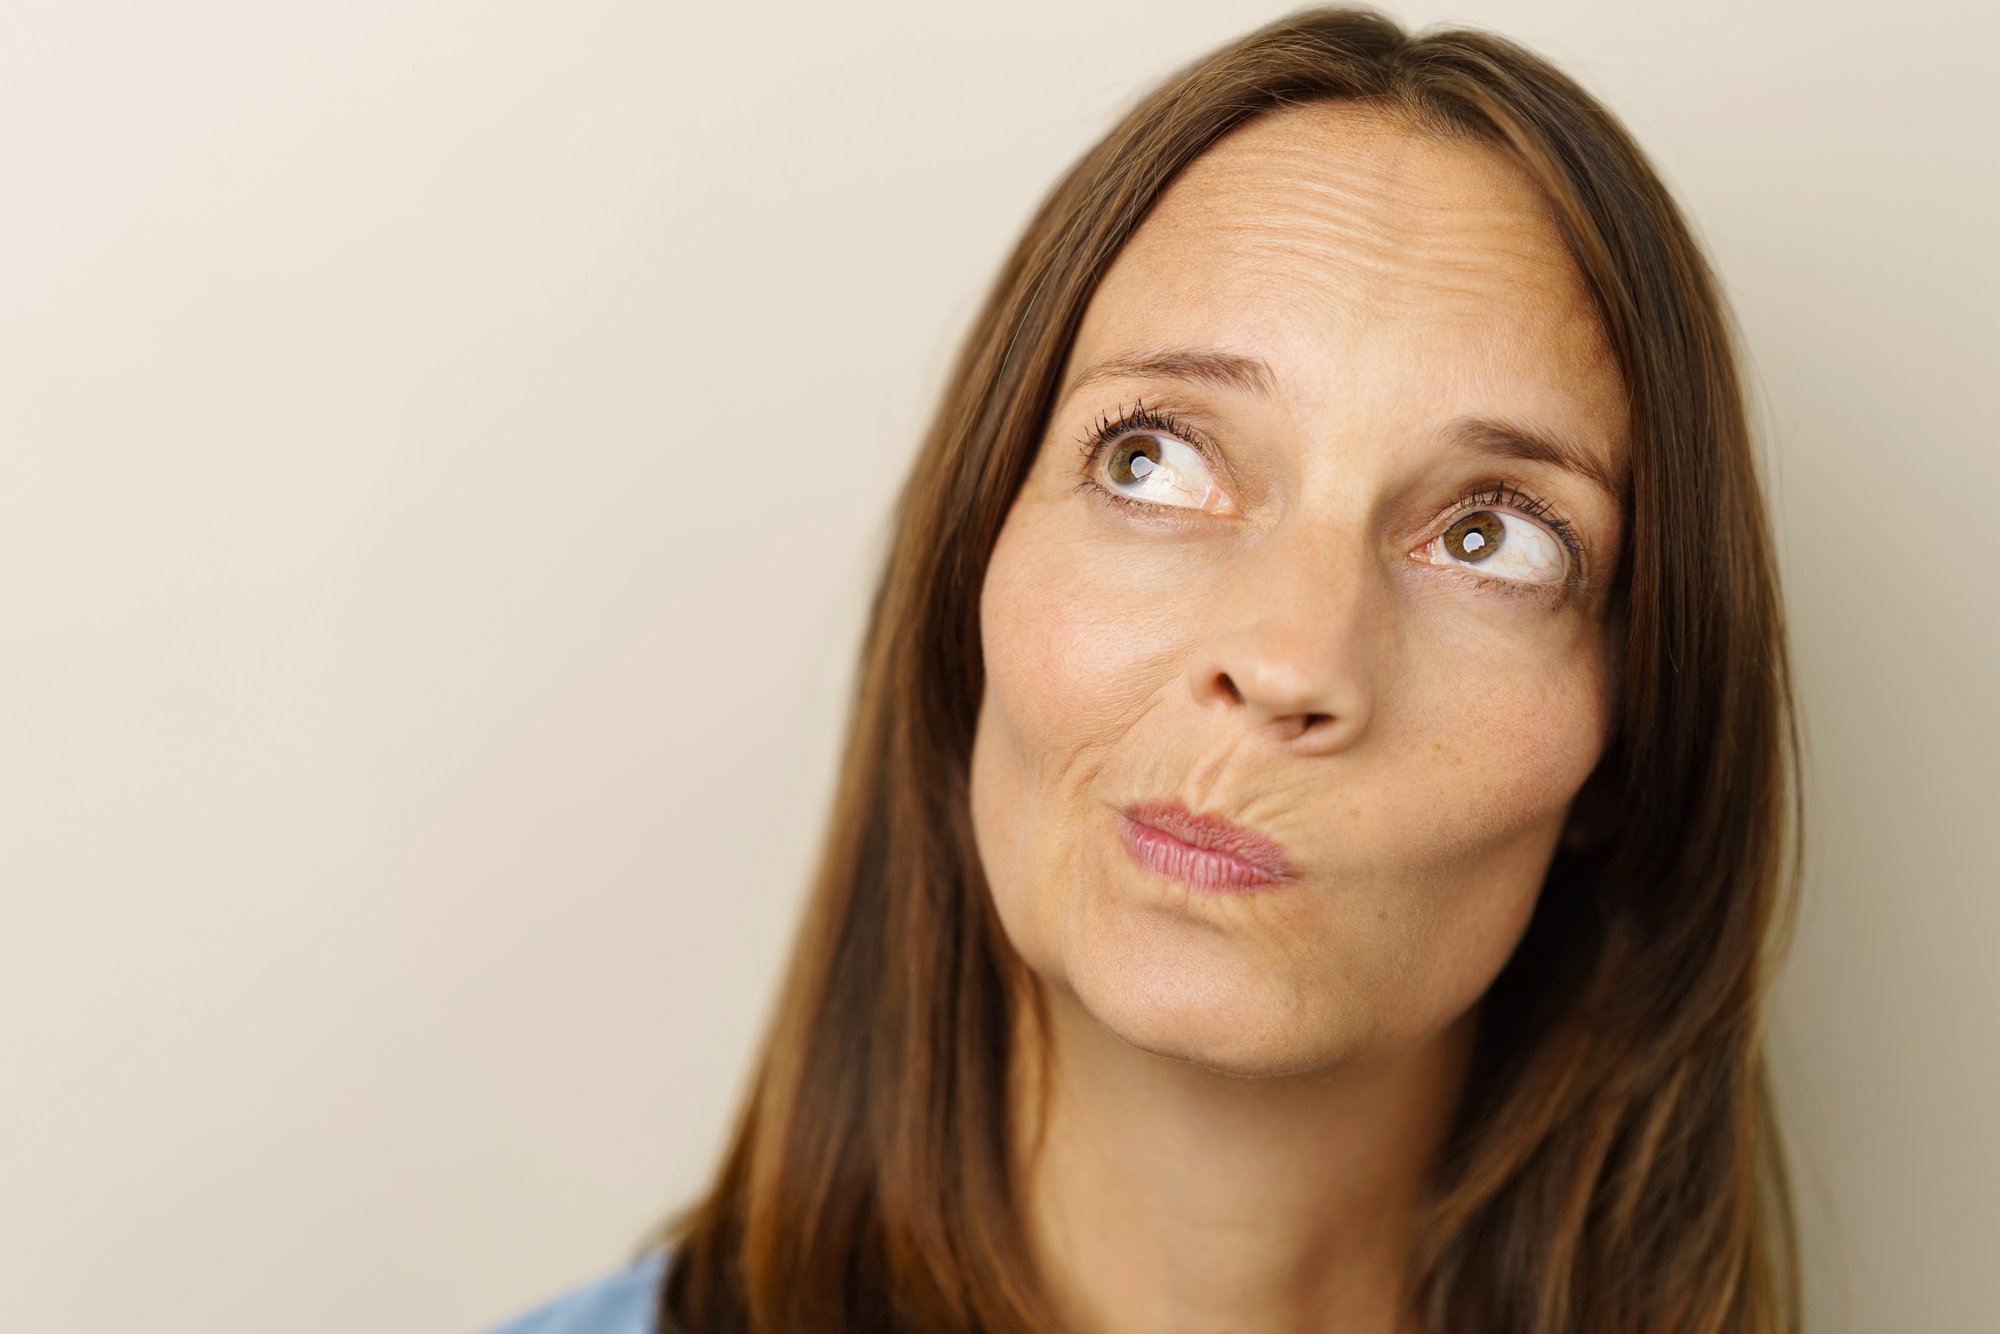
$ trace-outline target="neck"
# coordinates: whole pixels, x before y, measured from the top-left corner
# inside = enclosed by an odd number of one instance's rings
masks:
[[[1348,1334],[1392,1334],[1410,1327],[1410,1279],[1419,1217],[1432,1169],[1456,1105],[1470,1048],[1470,1017],[1393,1061],[1293,1076],[1249,1080],[1141,1052],[1104,1029],[1069,995],[1050,989],[1047,1032],[1037,1044],[1039,1078],[1021,1078],[1021,1167],[1030,1247],[1057,1312],[1074,1334],[1272,1334],[1331,1329]]]

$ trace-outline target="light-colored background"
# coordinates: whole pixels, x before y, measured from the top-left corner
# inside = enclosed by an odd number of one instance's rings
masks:
[[[8,1],[0,15],[0,1329],[168,1334],[452,1334],[618,1261],[648,1223],[696,1186],[718,1145],[785,945],[826,796],[856,624],[894,486],[980,287],[1040,192],[1144,85],[1280,5],[1112,0],[921,6],[356,0],[308,5]],[[2000,462],[1996,462],[1996,26],[1991,5],[1472,0],[1402,13],[1492,25],[1550,53],[1627,117],[1699,220],[1742,318],[1766,429],[1809,730],[1812,893],[1775,1024],[1821,1329],[1968,1334],[2000,1328],[2000,879],[1995,870]]]

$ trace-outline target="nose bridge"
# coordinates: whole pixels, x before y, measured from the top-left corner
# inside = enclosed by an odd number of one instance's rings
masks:
[[[1283,740],[1337,747],[1351,742],[1365,726],[1373,704],[1376,657],[1382,646],[1378,622],[1385,594],[1383,574],[1363,532],[1354,528],[1316,529],[1300,525],[1292,531],[1276,533],[1243,556],[1224,597],[1214,633],[1190,663],[1190,685],[1201,704],[1240,712],[1250,726],[1272,729]]]

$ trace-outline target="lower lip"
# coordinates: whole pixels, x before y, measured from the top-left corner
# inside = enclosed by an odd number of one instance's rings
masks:
[[[1222,822],[1190,815],[1176,808],[1136,807],[1126,810],[1122,823],[1125,846],[1135,863],[1152,874],[1184,884],[1199,892],[1218,893],[1244,892],[1271,887],[1293,877],[1281,849],[1262,836]]]

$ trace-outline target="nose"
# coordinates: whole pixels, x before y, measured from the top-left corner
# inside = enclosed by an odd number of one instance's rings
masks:
[[[1365,567],[1336,570],[1316,560],[1302,568],[1274,568],[1274,560],[1245,571],[1220,601],[1219,628],[1190,658],[1187,681],[1196,702],[1204,708],[1230,712],[1245,725],[1298,752],[1328,755],[1352,745],[1366,730],[1373,704],[1375,670],[1389,635]]]

